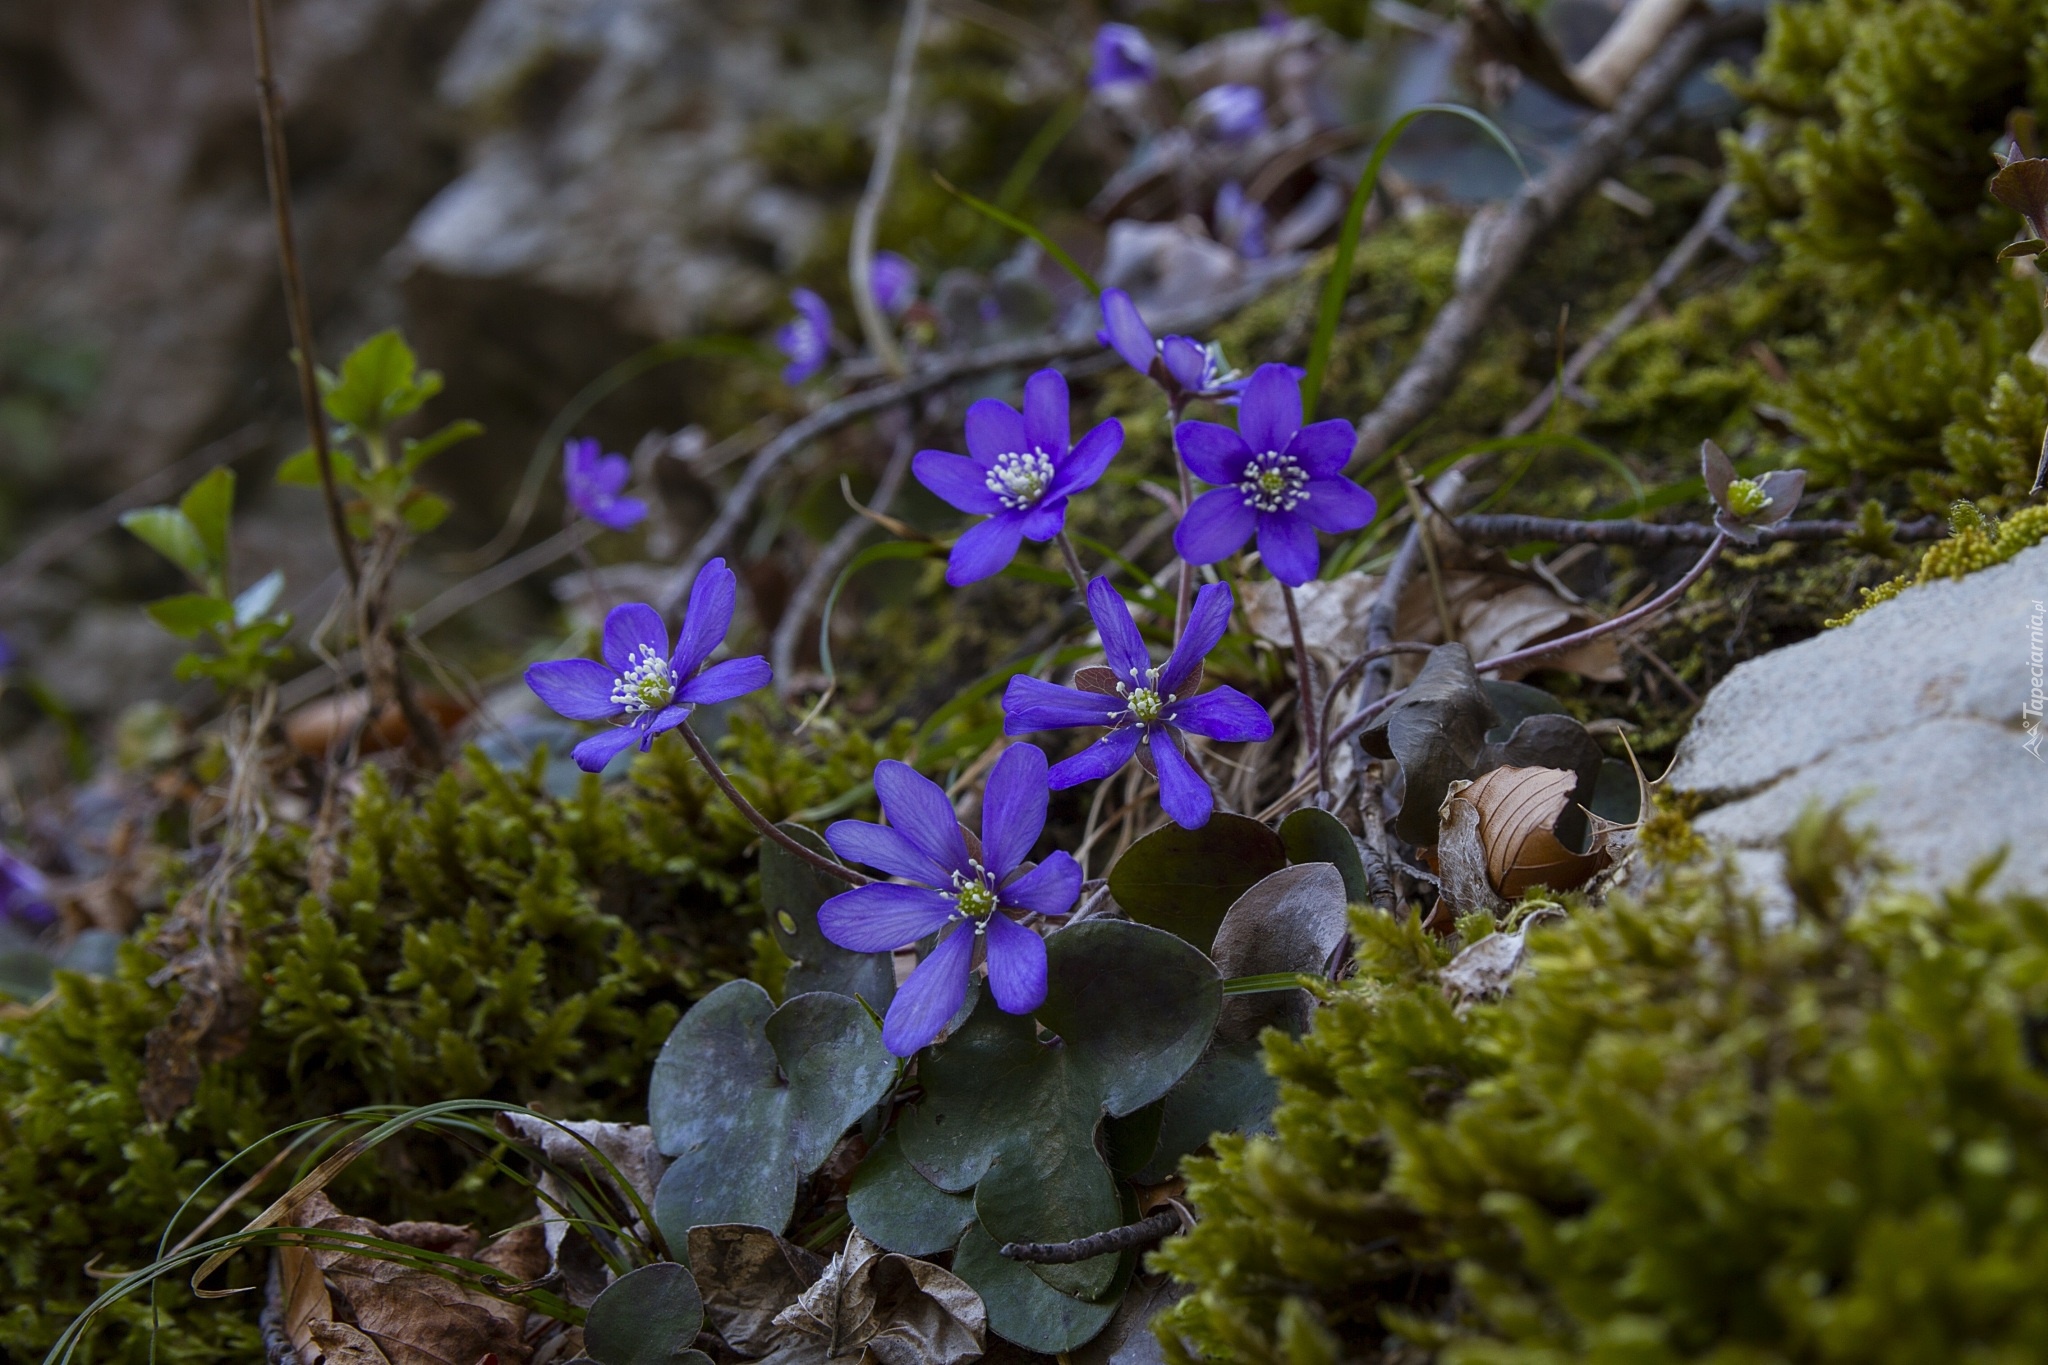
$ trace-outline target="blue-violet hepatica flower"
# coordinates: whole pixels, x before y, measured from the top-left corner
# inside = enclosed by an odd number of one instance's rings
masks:
[[[1266,236],[1267,214],[1261,202],[1246,196],[1237,181],[1228,181],[1219,190],[1214,204],[1213,217],[1217,237],[1246,260],[1261,260],[1269,253]]]
[[[1267,126],[1264,95],[1258,87],[1241,84],[1221,84],[1204,92],[1191,104],[1189,112],[1194,123],[1225,142],[1242,141],[1264,132]]]
[[[822,369],[830,355],[832,321],[829,309],[821,297],[809,289],[799,288],[791,293],[791,303],[799,315],[778,329],[775,335],[775,343],[789,361],[783,372],[784,382],[791,385],[801,384]]]
[[[1157,57],[1143,33],[1135,27],[1119,23],[1107,23],[1099,29],[1093,43],[1093,64],[1089,85],[1094,89],[1124,84],[1150,82],[1157,73]]]
[[[1271,718],[1254,700],[1227,685],[1198,693],[1203,660],[1225,634],[1234,600],[1227,584],[1207,584],[1198,591],[1185,630],[1164,664],[1156,667],[1125,602],[1104,577],[1090,583],[1088,605],[1103,644],[1108,666],[1079,670],[1072,688],[1024,675],[1011,679],[1004,696],[1005,732],[1014,735],[1055,728],[1105,726],[1107,734],[1050,770],[1050,787],[1060,790],[1117,773],[1144,743],[1159,782],[1161,806],[1176,823],[1191,829],[1205,825],[1214,809],[1212,788],[1181,749],[1181,731],[1223,741],[1263,741],[1274,734]]]
[[[600,444],[592,438],[575,438],[565,443],[563,461],[564,484],[569,503],[579,514],[611,530],[624,532],[644,519],[649,512],[644,500],[621,495],[632,472],[624,455],[602,453]]]
[[[918,282],[917,269],[908,259],[893,251],[880,251],[873,258],[870,279],[871,291],[877,305],[892,316],[899,315],[915,301]]]
[[[533,664],[526,672],[527,685],[552,709],[573,721],[619,720],[624,723],[585,739],[572,750],[573,761],[586,772],[599,772],[617,755],[635,744],[645,753],[657,735],[681,725],[696,705],[726,701],[765,686],[773,678],[768,662],[759,656],[730,659],[705,668],[706,660],[725,639],[736,605],[736,577],[722,559],[713,559],[698,572],[673,654],[661,616],[649,605],[631,602],[614,608],[605,618],[601,661],[574,659]]]
[[[1327,420],[1304,427],[1300,386],[1287,366],[1261,365],[1241,395],[1238,430],[1205,421],[1184,421],[1175,430],[1175,442],[1190,472],[1215,487],[1194,499],[1174,534],[1175,550],[1191,564],[1211,564],[1237,551],[1255,532],[1261,557],[1274,578],[1296,587],[1317,577],[1320,561],[1317,531],[1340,533],[1360,529],[1372,521],[1377,511],[1373,495],[1341,475],[1355,445],[1354,427],[1346,420]]]
[[[56,920],[57,912],[48,899],[48,881],[40,870],[11,850],[0,845],[0,918],[19,929],[34,933],[46,928]]]
[[[1058,850],[1034,866],[1026,862],[1044,827],[1049,802],[1048,759],[1035,745],[1011,746],[993,766],[984,792],[979,857],[971,848],[943,789],[902,762],[884,760],[874,771],[875,788],[888,825],[857,821],[837,821],[825,835],[839,857],[878,869],[904,882],[873,882],[830,898],[818,909],[819,930],[833,943],[852,952],[896,952],[936,932],[938,942],[899,989],[885,1017],[883,1039],[890,1053],[906,1058],[932,1041],[964,1004],[977,941],[984,942],[989,987],[1001,1010],[1026,1014],[1044,1002],[1047,985],[1046,950],[1039,935],[1010,917],[1013,912],[1057,916],[1070,912],[1082,886],[1082,870],[1069,854]]]
[[[999,400],[983,399],[970,406],[964,423],[968,456],[933,450],[919,451],[912,466],[920,482],[957,510],[988,518],[962,534],[951,552],[945,581],[957,587],[991,577],[1009,564],[1024,538],[1048,542],[1062,530],[1069,496],[1096,484],[1121,446],[1124,429],[1114,418],[1095,426],[1069,449],[1069,401],[1066,381],[1057,371],[1046,369],[1033,374],[1025,384],[1022,414]]]
[[[1157,341],[1128,293],[1120,289],[1107,289],[1101,296],[1102,325],[1096,339],[1111,349],[1132,368],[1166,389],[1170,396],[1220,398],[1234,395],[1245,383],[1227,366],[1218,343],[1205,343],[1176,334]]]

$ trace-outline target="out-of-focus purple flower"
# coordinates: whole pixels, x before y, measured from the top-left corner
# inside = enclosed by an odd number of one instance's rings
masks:
[[[877,305],[892,316],[899,315],[916,300],[918,274],[915,266],[899,253],[881,250],[873,259],[870,278],[872,293]]]
[[[1258,201],[1247,198],[1236,181],[1225,182],[1218,192],[1213,212],[1216,237],[1249,261],[1263,259],[1268,253],[1266,237],[1267,217],[1265,208]]]
[[[907,1058],[932,1041],[964,1003],[977,939],[984,940],[989,987],[1001,1010],[1025,1014],[1042,1004],[1048,983],[1044,940],[1004,912],[1063,916],[1071,910],[1083,881],[1081,868],[1069,854],[1058,850],[1034,866],[1026,862],[1044,827],[1049,802],[1048,759],[1038,747],[1022,743],[1007,750],[992,768],[984,794],[979,859],[973,855],[944,790],[903,763],[888,759],[877,766],[873,779],[887,825],[858,821],[837,821],[825,835],[836,854],[912,883],[874,882],[831,897],[818,910],[818,925],[827,939],[852,952],[887,952],[903,949],[936,932],[941,937],[898,990],[884,1020],[883,1043],[895,1055]]]
[[[830,356],[832,321],[829,309],[821,297],[809,289],[798,288],[789,296],[798,316],[778,329],[775,335],[775,343],[790,361],[782,373],[785,384],[799,385],[821,370]]]
[[[1159,782],[1161,806],[1178,825],[1192,829],[1206,825],[1214,809],[1212,788],[1182,750],[1181,731],[1224,741],[1260,741],[1273,735],[1272,719],[1250,697],[1227,685],[1197,694],[1204,659],[1225,634],[1232,607],[1232,592],[1226,584],[1208,584],[1199,590],[1182,636],[1163,665],[1156,666],[1123,598],[1100,576],[1089,585],[1088,606],[1103,643],[1107,666],[1078,671],[1074,688],[1023,675],[1011,679],[1004,696],[1005,733],[1014,735],[1055,728],[1107,726],[1107,734],[1051,769],[1048,783],[1056,791],[1115,774],[1145,745]]]
[[[565,490],[570,503],[578,513],[613,531],[625,531],[646,518],[649,509],[644,501],[621,494],[631,474],[630,462],[621,454],[603,454],[599,442],[591,438],[574,438],[565,443],[563,463]]]
[[[1175,334],[1156,341],[1129,294],[1120,289],[1108,289],[1101,296],[1102,327],[1097,331],[1098,342],[1113,349],[1127,364],[1165,389],[1170,396],[1188,398],[1221,398],[1235,393],[1243,384],[1225,362],[1219,345]]]
[[[968,456],[933,450],[919,451],[912,465],[918,481],[959,511],[988,518],[963,534],[951,552],[945,581],[956,587],[991,577],[1010,563],[1024,538],[1043,543],[1061,532],[1069,496],[1095,484],[1120,448],[1124,430],[1116,419],[1106,420],[1087,432],[1069,449],[1069,400],[1066,382],[1058,372],[1047,368],[1032,375],[1025,384],[1023,413],[996,399],[982,399],[971,406],[964,421]]]
[[[1304,427],[1299,383],[1286,366],[1264,365],[1255,373],[1241,396],[1238,430],[1205,421],[1182,422],[1174,435],[1182,460],[1197,478],[1216,486],[1195,499],[1174,533],[1175,548],[1189,564],[1211,564],[1237,551],[1256,532],[1260,555],[1274,578],[1296,587],[1315,578],[1319,569],[1318,531],[1341,533],[1363,528],[1377,513],[1372,494],[1341,475],[1356,443],[1351,422],[1331,419]]]
[[[1120,84],[1149,82],[1156,77],[1158,66],[1156,54],[1142,32],[1133,26],[1109,22],[1099,29],[1093,44],[1093,66],[1090,79],[1091,89],[1097,89]]]
[[[0,846],[0,918],[23,930],[40,932],[55,921],[58,912],[48,899],[48,881],[41,871],[11,850]]]
[[[725,638],[736,603],[736,576],[720,557],[707,563],[694,581],[673,655],[661,616],[648,604],[627,602],[608,613],[603,632],[603,662],[575,659],[535,664],[525,674],[529,686],[547,706],[569,719],[589,721],[623,719],[625,723],[587,738],[575,747],[571,757],[583,771],[598,773],[618,754],[636,743],[644,753],[657,735],[683,724],[695,705],[726,701],[765,686],[773,677],[767,660],[758,656],[730,659],[706,668],[704,663]]]
[[[18,656],[12,642],[4,635],[0,635],[0,681],[4,679],[12,670]]]
[[[1705,440],[1701,446],[1703,478],[1716,509],[1714,523],[1720,531],[1741,544],[1754,545],[1760,541],[1761,532],[1787,520],[1796,509],[1803,493],[1806,472],[1800,469],[1771,471],[1756,479],[1741,479],[1727,454],[1713,440]]]
[[[1203,92],[1189,107],[1191,121],[1225,141],[1242,141],[1266,130],[1265,98],[1259,87],[1240,84],[1222,84]]]

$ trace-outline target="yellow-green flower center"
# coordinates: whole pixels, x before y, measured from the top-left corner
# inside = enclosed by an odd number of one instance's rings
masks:
[[[1140,723],[1152,723],[1158,719],[1164,707],[1164,700],[1157,691],[1148,688],[1139,688],[1129,693],[1127,700],[1130,715]]]
[[[632,715],[659,710],[671,704],[675,693],[675,680],[668,664],[650,645],[641,644],[630,666],[621,673],[612,690],[611,701]]]
[[[998,456],[985,478],[985,486],[997,496],[1003,506],[1013,510],[1029,509],[1039,501],[1053,480],[1055,471],[1051,459],[1041,451],[1035,449],[1030,451],[1006,453]]]
[[[1281,452],[1268,452],[1257,456],[1247,467],[1238,487],[1249,505],[1256,511],[1264,513],[1289,512],[1309,497],[1306,487],[1308,475],[1298,462]]]
[[[999,908],[999,896],[990,883],[986,871],[978,861],[971,861],[972,874],[956,872],[952,875],[953,890],[950,894],[961,916],[978,922],[985,920]]]
[[[1727,501],[1730,512],[1739,517],[1747,517],[1762,511],[1769,505],[1770,497],[1759,482],[1749,479],[1738,479],[1731,483],[1727,490]]]

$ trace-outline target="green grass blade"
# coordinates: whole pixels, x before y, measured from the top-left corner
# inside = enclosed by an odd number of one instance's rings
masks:
[[[1023,219],[956,186],[935,170],[931,177],[946,192],[993,222],[1028,237],[1035,242],[1095,296],[1100,297],[1101,288],[1070,254],[1041,229]]]

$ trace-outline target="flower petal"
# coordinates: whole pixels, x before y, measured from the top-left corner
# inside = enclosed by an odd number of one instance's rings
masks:
[[[1355,447],[1356,433],[1352,423],[1341,418],[1318,422],[1300,429],[1288,443],[1287,451],[1314,480],[1337,476],[1348,463]]]
[[[574,747],[570,755],[576,766],[586,772],[599,773],[620,753],[634,745],[641,737],[640,732],[632,727],[620,727],[601,731],[585,739]]]
[[[1373,494],[1346,478],[1311,478],[1305,486],[1306,500],[1299,505],[1296,514],[1320,531],[1338,533],[1353,531],[1368,525],[1376,515],[1377,503]]]
[[[1023,420],[1026,436],[1031,446],[1057,461],[1069,448],[1069,398],[1067,382],[1059,371],[1048,368],[1037,371],[1028,378],[1024,386]]]
[[[1019,528],[1022,535],[1033,542],[1042,543],[1053,539],[1063,529],[1069,502],[1064,496],[1047,498],[1017,518]]]
[[[661,734],[679,727],[687,720],[693,708],[692,704],[685,702],[670,705],[636,722],[632,728],[640,734],[639,747],[643,753],[651,748],[653,740]]]
[[[1174,822],[1187,829],[1197,829],[1206,824],[1213,813],[1214,795],[1208,784],[1193,767],[1168,734],[1156,731],[1149,748],[1159,783],[1161,807]]]
[[[1089,430],[1057,466],[1055,476],[1049,492],[1054,495],[1069,495],[1092,486],[1099,480],[1121,448],[1124,437],[1123,425],[1117,419],[1108,419]]]
[[[564,717],[575,720],[601,720],[621,714],[625,708],[612,700],[612,690],[618,680],[616,673],[591,659],[572,659],[535,664],[526,670],[525,678],[529,687],[548,707]]]
[[[1024,674],[1017,674],[1007,684],[1003,699],[1005,733],[1014,736],[1042,730],[1087,726],[1106,726],[1125,709],[1122,700],[1055,684]]]
[[[1202,391],[1209,369],[1209,352],[1200,343],[1186,336],[1172,335],[1160,342],[1160,353],[1163,363],[1169,374],[1181,389],[1191,392]]]
[[[772,668],[763,656],[747,656],[725,660],[709,667],[687,682],[676,694],[676,701],[691,704],[710,704],[725,701],[759,689],[772,681]]]
[[[1236,487],[1213,489],[1196,497],[1174,532],[1174,549],[1189,563],[1199,565],[1217,562],[1236,552],[1257,528],[1257,515]]]
[[[1083,881],[1082,869],[1077,861],[1064,851],[1055,851],[1035,867],[998,892],[1001,905],[1051,916],[1064,915],[1071,911],[1078,899]]]
[[[985,579],[1002,571],[1014,558],[1022,539],[1024,521],[1013,514],[1003,513],[992,517],[968,529],[955,544],[949,556],[946,581],[950,586],[959,587]]]
[[[1167,722],[1176,728],[1217,740],[1235,742],[1264,740],[1272,737],[1275,728],[1268,713],[1251,698],[1234,688],[1224,685],[1193,697],[1182,699],[1172,705],[1166,715]]]
[[[884,1046],[896,1057],[909,1057],[931,1042],[960,1009],[966,998],[974,933],[963,924],[951,930],[899,988],[885,1017],[883,1033]]]
[[[884,825],[864,821],[840,820],[825,831],[826,842],[842,859],[866,865],[891,875],[905,878],[929,886],[947,885],[951,870],[942,867],[914,846],[899,832]]]
[[[881,807],[890,824],[914,847],[949,873],[968,870],[969,860],[965,839],[950,801],[941,787],[899,760],[883,760],[874,771],[874,780]]]
[[[936,450],[918,452],[913,461],[913,472],[920,483],[956,510],[975,515],[990,515],[1003,510],[1003,503],[987,482],[989,474],[985,466],[967,457]]]
[[[1206,584],[1197,591],[1183,632],[1161,673],[1159,688],[1165,694],[1175,693],[1220,641],[1227,629],[1233,603],[1233,594],[1227,583]]]
[[[892,952],[910,945],[941,928],[958,909],[951,899],[927,887],[875,882],[830,897],[818,908],[817,921],[820,932],[835,945],[854,953]]]
[[[1098,576],[1090,582],[1087,594],[1087,605],[1101,640],[1108,664],[1120,681],[1135,685],[1142,681],[1152,665],[1150,652],[1134,621],[1127,604],[1105,576]]]
[[[1284,366],[1268,364],[1259,367],[1245,388],[1239,407],[1239,429],[1246,443],[1255,454],[1284,451],[1302,424],[1302,403],[1299,385]]]
[[[993,766],[985,784],[981,824],[982,862],[989,873],[999,884],[1027,858],[1043,830],[1051,793],[1047,784],[1048,761],[1043,751],[1033,744],[1017,744],[1006,750]]]
[[[1297,512],[1260,514],[1257,519],[1258,545],[1262,560],[1274,578],[1287,585],[1297,587],[1315,578],[1319,568],[1319,546],[1315,530],[1309,521]]]
[[[989,987],[999,1007],[1010,1014],[1027,1014],[1043,1003],[1047,989],[1047,956],[1044,940],[1036,933],[1004,915],[996,913],[986,921],[985,931],[987,943],[986,962]]]
[[[668,653],[668,635],[660,615],[649,605],[642,603],[626,603],[613,608],[607,615],[603,630],[602,656],[614,673],[624,672],[639,660],[643,647],[652,651],[655,656],[666,660]]]
[[[1235,485],[1253,456],[1242,435],[1230,428],[1213,422],[1194,420],[1180,423],[1174,430],[1175,443],[1183,461],[1196,478],[1213,485]]]
[[[735,610],[737,577],[722,558],[714,558],[703,566],[692,585],[671,667],[677,677],[687,677],[697,669],[723,641],[728,633]]]
[[[1099,335],[1125,362],[1142,375],[1149,375],[1158,350],[1153,337],[1128,293],[1120,289],[1109,289],[1101,295],[1101,305],[1104,327]]]
[[[1053,766],[1048,775],[1049,786],[1054,790],[1065,790],[1089,781],[1107,777],[1122,769],[1136,751],[1141,730],[1133,724],[1112,729],[1082,750]]]
[[[644,520],[648,514],[648,504],[641,499],[629,497],[608,498],[583,510],[586,516],[613,531],[625,531]]]
[[[991,466],[1000,455],[1020,452],[1029,448],[1024,420],[1016,410],[997,399],[982,399],[970,406],[965,419],[965,433],[970,456],[984,466]]]

